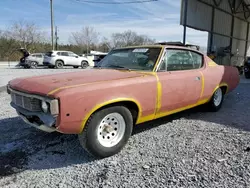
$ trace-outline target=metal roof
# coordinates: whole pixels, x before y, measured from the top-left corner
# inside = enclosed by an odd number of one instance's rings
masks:
[[[250,18],[250,0],[227,0],[228,3],[231,11],[230,13],[234,15],[238,14],[242,14],[242,12],[244,17],[247,21],[248,18]],[[199,0],[197,1],[203,2],[207,4],[210,4],[217,8],[219,8],[222,4],[225,1],[223,0],[210,0],[209,3],[206,1],[208,0]]]
[[[234,0],[233,2],[230,0],[228,0],[233,13],[237,14],[238,13],[244,13],[245,20],[246,18],[247,20],[250,16],[250,0],[239,0],[239,2],[237,5],[235,2],[233,6],[233,4]],[[241,7],[243,8],[240,8]]]
[[[244,0],[244,2],[248,5],[250,5],[250,0]]]

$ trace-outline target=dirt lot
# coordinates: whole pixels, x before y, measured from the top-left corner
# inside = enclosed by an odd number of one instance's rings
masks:
[[[138,126],[126,147],[118,154],[109,158],[98,160],[91,157],[81,148],[75,135],[48,134],[35,129],[27,125],[17,116],[15,111],[9,105],[9,97],[5,92],[0,92],[0,187],[81,187],[198,187],[250,187],[250,118],[249,114],[250,108],[250,81],[242,79],[241,83],[234,92],[226,96],[222,109],[216,113],[209,113],[199,108],[187,111],[162,119]],[[9,74],[6,70],[4,74],[10,78],[12,73],[18,76],[18,72],[14,71]]]

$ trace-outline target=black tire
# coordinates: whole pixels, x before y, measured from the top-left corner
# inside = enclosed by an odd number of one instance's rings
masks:
[[[28,65],[24,65],[25,70],[26,69],[30,69],[31,67]]]
[[[38,67],[38,63],[36,62],[31,62],[30,64],[30,68],[35,69]]]
[[[48,68],[55,68],[55,66],[51,65],[49,65]]]
[[[84,69],[86,69],[89,65],[87,61],[82,61],[81,63],[81,67]]]
[[[55,67],[58,69],[63,68],[64,63],[62,62],[64,61],[58,60],[57,60],[55,64]]]
[[[79,66],[73,66],[73,68],[79,68]]]
[[[225,93],[223,89],[222,88],[218,88],[214,93],[209,102],[207,105],[207,109],[212,112],[216,112],[220,110],[221,107],[224,100],[224,95]],[[221,99],[219,103],[216,103],[215,100],[216,100],[215,98],[217,94],[216,94],[217,92],[221,93]]]
[[[111,156],[116,154],[120,152],[120,151],[125,145],[130,137],[132,133],[133,125],[133,118],[131,112],[126,107],[122,106],[112,106],[114,107],[109,107],[98,111],[91,115],[91,116],[87,122],[84,129],[81,134],[78,135],[79,140],[82,147],[89,153],[94,156],[98,158],[103,158]],[[103,132],[105,128],[104,127],[101,131],[100,126],[101,128],[100,124],[107,115],[108,115],[112,113],[117,113],[122,116],[124,121],[125,125],[123,124],[125,128],[124,132],[121,137],[119,142],[115,145],[110,147],[106,147],[102,145],[98,137],[98,134],[102,135],[101,134],[101,132]],[[120,130],[114,126],[120,127],[120,123],[114,122],[117,121],[112,118],[113,122],[113,126],[110,123],[105,125],[113,127],[113,132],[114,131],[118,133],[114,137],[114,140],[119,135],[118,131]],[[107,139],[109,139],[109,136],[107,136]],[[103,137],[105,136],[100,136],[101,137],[105,138]],[[113,133],[111,134],[114,136]],[[114,124],[116,123],[117,125]]]

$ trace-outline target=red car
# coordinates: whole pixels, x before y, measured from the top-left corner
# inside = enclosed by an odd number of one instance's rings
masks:
[[[184,46],[180,46],[160,44],[155,45],[135,46],[111,50],[108,55],[101,60],[97,67],[76,72],[64,73],[33,77],[29,78],[21,78],[10,81],[7,88],[8,92],[11,96],[11,105],[23,119],[27,123],[41,130],[49,132],[57,131],[66,134],[78,134],[81,145],[92,154],[99,157],[107,157],[115,154],[119,152],[127,142],[131,135],[133,127],[141,123],[159,118],[201,105],[206,105],[211,111],[219,111],[223,102],[224,95],[230,92],[236,88],[240,80],[238,71],[235,67],[218,65],[205,55],[198,51]]]

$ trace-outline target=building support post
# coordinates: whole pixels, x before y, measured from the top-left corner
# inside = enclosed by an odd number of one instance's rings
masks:
[[[231,25],[230,40],[230,52],[232,55],[232,46],[233,42],[234,28],[234,19],[235,21],[234,17],[234,13],[236,5],[236,1],[234,0],[233,3],[233,11],[231,12],[233,12],[232,16]]]
[[[234,16],[232,16],[231,25],[230,39],[230,46],[232,52],[232,50],[233,36],[234,32]]]
[[[187,12],[188,0],[183,0],[184,2],[184,19],[183,28],[184,26],[183,31],[183,43],[185,46],[186,42],[186,29],[187,25],[186,27],[187,23]]]
[[[213,42],[214,32],[213,34],[214,30],[214,21],[215,9],[216,8],[212,7],[212,11],[211,24],[211,29],[209,41],[210,41],[209,51],[211,54],[213,47]]]
[[[245,50],[244,55],[246,58],[247,54],[248,47],[249,33],[249,22],[247,22],[247,28],[246,39]]]

